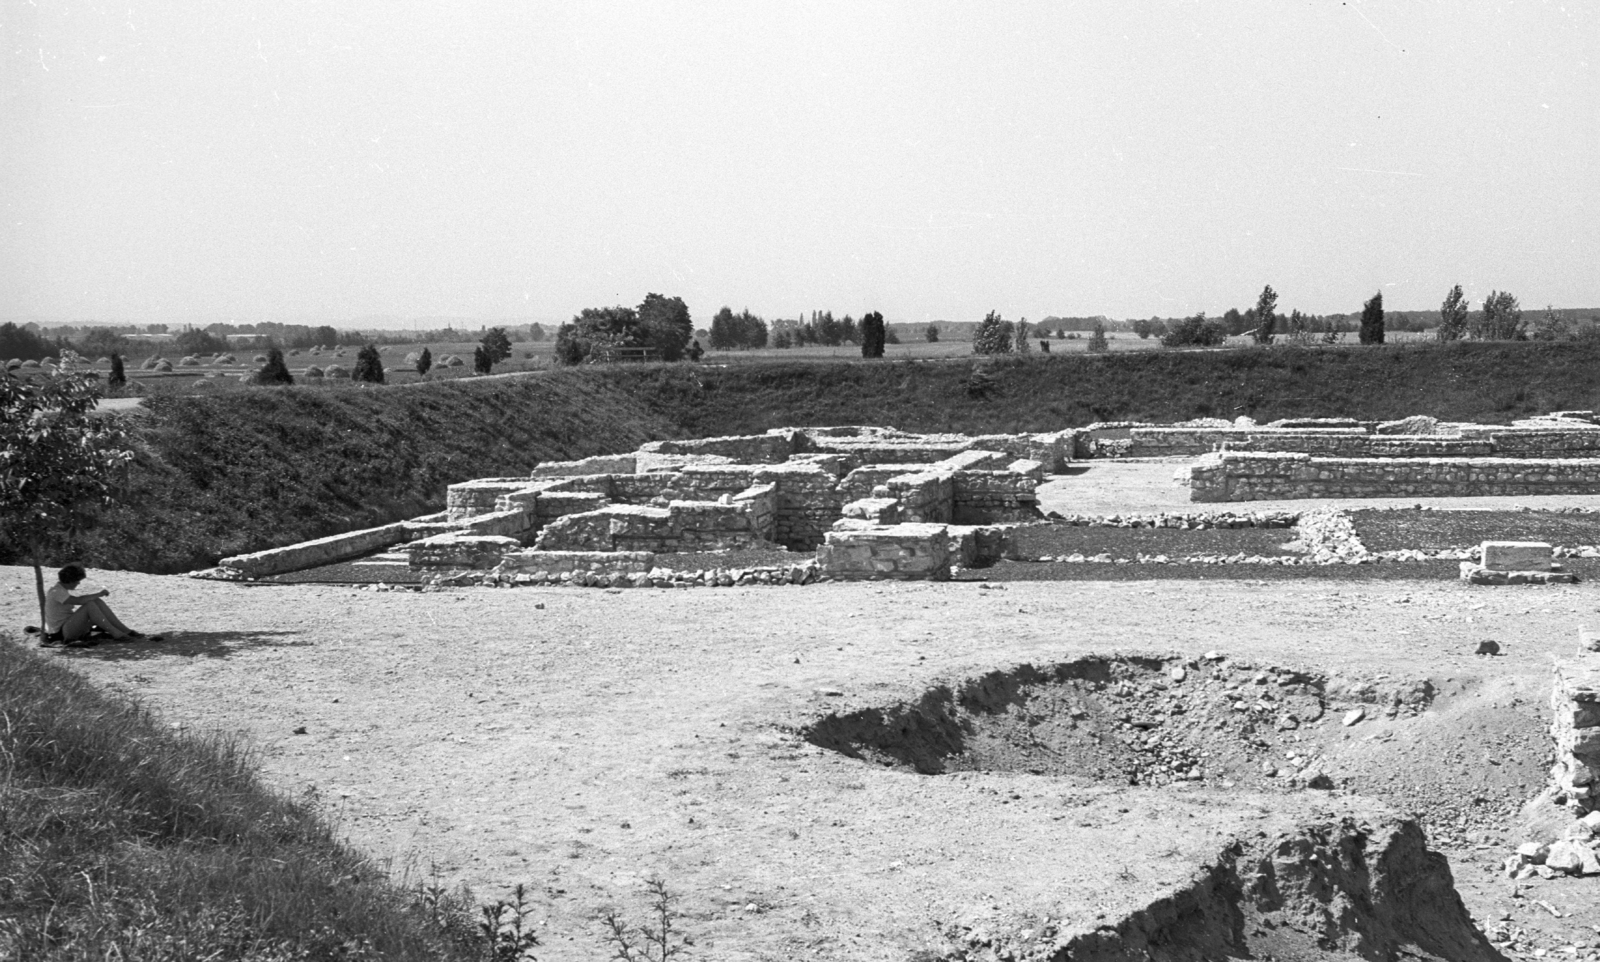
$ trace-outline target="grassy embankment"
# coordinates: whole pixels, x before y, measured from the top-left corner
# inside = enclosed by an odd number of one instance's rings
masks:
[[[418,888],[407,892],[384,872],[339,842],[328,825],[309,809],[264,789],[249,757],[236,742],[172,731],[137,705],[102,693],[58,662],[0,637],[0,958],[53,960],[139,959],[154,962],[215,958],[283,962],[300,959],[446,960],[480,957],[466,898]]]
[[[220,557],[421,514],[441,507],[446,484],[468,478],[525,474],[536,462],[631,450],[644,440],[755,432],[782,425],[873,423],[913,430],[996,432],[1057,429],[1102,420],[1174,421],[1197,417],[1346,416],[1384,420],[1420,413],[1451,420],[1498,422],[1558,408],[1600,408],[1600,344],[1469,343],[1336,348],[1163,352],[910,362],[802,363],[715,367],[701,365],[629,366],[554,371],[522,378],[461,380],[407,387],[315,389],[252,388],[213,397],[156,397],[133,419],[141,445],[124,505],[109,511],[100,529],[56,553],[93,565],[168,572],[208,565]],[[979,398],[967,389],[977,366],[990,372],[993,388]]]

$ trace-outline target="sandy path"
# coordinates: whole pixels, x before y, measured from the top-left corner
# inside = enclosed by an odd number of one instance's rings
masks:
[[[1548,652],[1569,650],[1579,622],[1600,623],[1596,586],[1495,590],[1445,583],[1207,583],[1073,583],[852,585],[616,592],[575,589],[465,590],[441,593],[383,593],[317,586],[256,587],[96,571],[131,625],[170,633],[168,642],[61,654],[100,683],[147,698],[174,724],[239,731],[261,749],[268,778],[292,794],[314,791],[359,847],[379,857],[418,860],[491,896],[528,881],[549,924],[543,959],[597,958],[593,913],[606,903],[638,912],[640,880],[656,872],[682,893],[700,959],[905,958],[953,918],[981,917],[1001,904],[1092,926],[1179,883],[1224,835],[1292,814],[1297,803],[1181,790],[1071,789],[1027,775],[916,776],[867,766],[796,741],[787,728],[829,710],[882,704],[977,670],[1098,652],[1200,653],[1214,648],[1253,662],[1463,680],[1482,676],[1523,691],[1532,714],[1548,689]],[[31,572],[0,567],[0,624],[34,621]],[[1469,654],[1480,637],[1499,638],[1507,655],[1488,663]],[[1544,758],[1515,760],[1537,784]],[[1484,913],[1498,889],[1474,895]]]

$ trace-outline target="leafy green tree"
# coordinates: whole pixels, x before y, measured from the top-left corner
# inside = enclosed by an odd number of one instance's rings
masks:
[[[1436,334],[1440,341],[1452,341],[1461,339],[1467,335],[1470,312],[1468,302],[1461,287],[1458,283],[1452,287],[1441,306],[1440,313],[1440,323]]]
[[[1551,306],[1547,304],[1545,311],[1535,319],[1533,332],[1529,338],[1533,340],[1550,342],[1567,340],[1572,337],[1572,325]]]
[[[998,312],[990,311],[980,323],[974,333],[973,342],[973,352],[977,354],[990,355],[1011,353],[1013,347],[1012,324],[1002,319]]]
[[[23,327],[11,322],[0,324],[0,359],[40,360],[53,353],[50,343],[28,327]]]
[[[1204,311],[1190,317],[1169,323],[1166,333],[1161,336],[1162,345],[1167,348],[1192,346],[1205,347],[1213,347],[1223,345],[1229,335],[1229,329],[1225,321],[1208,319]]]
[[[886,325],[881,312],[872,311],[864,315],[860,322],[859,333],[862,356],[866,358],[880,358],[884,355],[886,340]]]
[[[1089,353],[1105,353],[1109,351],[1109,346],[1104,324],[1097,320],[1086,348]]]
[[[361,348],[357,355],[352,375],[354,381],[380,384],[384,383],[385,374],[380,354],[376,346],[370,344]],[[277,356],[281,364],[281,351]],[[271,366],[270,358],[267,366]]]
[[[1361,344],[1383,344],[1385,340],[1385,325],[1382,293],[1379,291],[1363,305],[1358,337]]]
[[[492,327],[485,333],[480,343],[491,365],[506,360],[512,356],[513,350],[510,340],[504,328],[500,327]]]
[[[554,356],[559,363],[570,366],[583,363],[587,355],[587,344],[580,336],[575,322],[568,322],[558,327]]]
[[[182,355],[210,355],[227,352],[229,348],[227,339],[204,330],[191,327],[177,335],[172,344],[172,349]]]
[[[858,346],[862,345],[862,335],[854,318],[847,314],[840,323],[840,343],[850,343]]]
[[[111,354],[111,367],[108,378],[108,387],[113,388],[120,388],[125,386],[127,382],[123,357],[119,354]]]
[[[1526,340],[1525,322],[1517,298],[1508,292],[1493,291],[1485,300],[1481,314],[1472,325],[1472,336],[1484,340]]]
[[[731,350],[739,344],[739,326],[735,316],[730,307],[724,305],[713,318],[709,331],[710,349],[715,350]]]
[[[940,332],[937,323],[930,323],[926,328],[924,332],[925,340],[929,343],[938,343],[940,336]]]
[[[1143,319],[1138,319],[1133,322],[1133,332],[1141,339],[1148,339],[1153,332],[1152,321]]]
[[[415,363],[415,368],[418,374],[425,377],[433,365],[433,359],[429,347],[424,346]]]
[[[1273,343],[1277,322],[1276,305],[1278,296],[1271,286],[1267,284],[1259,296],[1253,312],[1254,329],[1253,338],[1256,343],[1264,345]]]
[[[1019,354],[1026,354],[1031,352],[1031,347],[1029,339],[1029,326],[1025,318],[1021,318],[1014,326],[1013,337],[1013,352]]]
[[[265,364],[254,376],[254,383],[261,385],[289,385],[294,383],[294,378],[287,368],[282,351],[275,347],[269,350]],[[361,373],[361,365],[366,353],[365,348],[357,362],[356,373],[357,379],[363,379]],[[379,367],[379,383],[382,376],[380,362]]]
[[[649,346],[655,349],[661,360],[676,361],[682,358],[693,333],[692,319],[684,301],[678,297],[668,297],[655,293],[648,293],[636,312],[642,340]]]
[[[88,357],[99,357],[126,353],[130,347],[128,338],[107,327],[96,326],[85,333],[77,342],[79,351]]]
[[[25,381],[0,372],[0,542],[22,547],[34,571],[41,629],[44,625],[45,588],[42,570],[43,547],[54,537],[77,533],[91,524],[96,508],[113,500],[120,469],[134,456],[126,447],[126,436],[116,419],[96,417],[92,414],[100,394],[95,376],[89,372],[57,372]]]

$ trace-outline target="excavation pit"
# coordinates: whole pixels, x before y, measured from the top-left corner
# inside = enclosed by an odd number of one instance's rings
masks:
[[[1029,773],[1081,784],[1262,790],[1293,788],[1331,789],[1345,784],[1339,772],[1324,757],[1333,742],[1342,741],[1346,720],[1418,714],[1429,706],[1434,694],[1431,682],[1363,679],[1276,666],[1255,666],[1222,658],[1090,657],[1049,665],[1021,665],[930,688],[916,701],[827,715],[802,733],[811,743],[863,761],[933,775],[970,771]]]

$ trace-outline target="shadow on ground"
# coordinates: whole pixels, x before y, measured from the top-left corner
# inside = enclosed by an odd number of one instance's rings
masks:
[[[65,656],[113,661],[139,661],[175,657],[227,658],[248,649],[268,647],[310,647],[312,642],[289,640],[302,633],[297,631],[176,631],[164,633],[163,641],[134,641],[118,643],[104,643],[89,649],[56,648],[52,650]]]

